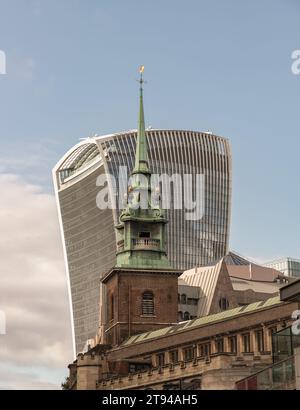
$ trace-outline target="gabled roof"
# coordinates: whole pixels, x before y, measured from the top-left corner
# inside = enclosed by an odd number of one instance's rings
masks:
[[[205,316],[209,314],[211,310],[211,307],[217,286],[221,271],[222,265],[226,270],[226,274],[228,274],[225,264],[223,266],[223,258],[216,265],[200,267],[185,271],[180,277],[180,279],[183,279],[185,283],[191,286],[197,286],[199,289],[199,298],[198,305],[197,316]]]

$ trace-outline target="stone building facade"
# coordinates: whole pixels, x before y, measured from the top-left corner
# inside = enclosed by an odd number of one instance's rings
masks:
[[[167,389],[178,388],[185,389],[185,385],[195,389],[234,389],[237,381],[272,364],[272,334],[292,324],[291,313],[300,307],[299,302],[282,302],[276,297],[263,302],[259,302],[161,329],[133,336],[119,346],[115,347],[97,345],[85,354],[79,355],[74,363],[69,366],[70,370],[69,388],[78,389],[101,389],[106,390],[125,389]]]

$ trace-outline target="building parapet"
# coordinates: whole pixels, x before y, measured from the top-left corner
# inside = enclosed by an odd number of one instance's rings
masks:
[[[189,382],[197,380],[199,389],[201,385],[201,379],[204,374],[209,371],[224,369],[235,369],[238,375],[241,368],[243,373],[250,374],[259,368],[269,365],[272,359],[270,353],[254,356],[254,354],[237,356],[230,353],[220,353],[206,357],[198,357],[190,361],[181,361],[175,364],[170,363],[163,366],[152,367],[151,369],[128,374],[124,376],[111,376],[101,380],[96,383],[96,389],[102,390],[103,389],[108,390],[147,389],[147,387],[158,389],[163,389],[169,382],[184,381]]]

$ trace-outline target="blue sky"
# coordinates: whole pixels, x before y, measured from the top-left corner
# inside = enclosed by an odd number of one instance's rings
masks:
[[[272,0],[245,2],[228,0],[190,1],[165,0],[161,1],[107,1],[51,0],[0,1],[0,47],[7,55],[7,75],[0,76],[1,127],[0,131],[2,156],[5,160],[2,169],[16,172],[51,189],[50,170],[58,158],[80,138],[96,133],[108,133],[136,127],[137,106],[136,67],[145,64],[148,83],[145,90],[146,122],[154,127],[204,130],[211,129],[216,133],[230,138],[233,152],[233,201],[231,247],[244,254],[265,259],[282,255],[300,256],[298,233],[300,229],[298,214],[299,136],[299,99],[300,77],[291,73],[291,52],[299,47],[299,3],[295,0],[284,1]]]
[[[285,255],[300,257],[299,240],[300,225],[299,210],[299,160],[300,144],[299,131],[300,75],[293,75],[291,69],[291,53],[300,47],[299,25],[300,5],[297,0],[254,0],[250,2],[235,0],[110,0],[26,0],[0,0],[0,50],[5,52],[7,60],[7,75],[0,75],[0,174],[15,174],[15,179],[7,178],[5,183],[10,189],[20,187],[20,182],[38,184],[46,194],[53,194],[51,169],[60,157],[81,138],[97,133],[102,134],[135,128],[138,108],[137,67],[144,63],[147,82],[145,89],[146,124],[156,128],[173,128],[212,131],[231,140],[233,159],[233,206],[232,211],[231,248],[243,254],[262,261]],[[46,369],[49,384],[53,383],[53,371]],[[31,196],[26,203],[37,203]],[[39,373],[40,366],[31,372]],[[66,371],[62,368],[59,380]],[[57,233],[52,234],[53,243]]]
[[[145,64],[148,83],[145,90],[146,122],[154,127],[204,130],[211,129],[216,133],[230,138],[233,152],[233,201],[231,247],[244,254],[265,259],[282,255],[300,256],[298,233],[300,229],[298,214],[299,191],[298,186],[299,164],[299,99],[300,77],[291,73],[291,52],[299,47],[299,2],[273,0],[242,2],[237,0],[181,1],[174,0],[154,1],[49,0],[7,1],[2,0],[0,18],[0,49],[5,51],[7,58],[7,76],[0,76],[1,126],[0,130],[2,155],[5,159],[2,169],[14,171],[51,189],[50,170],[58,158],[80,138],[96,133],[108,133],[136,127],[137,106],[136,67]]]

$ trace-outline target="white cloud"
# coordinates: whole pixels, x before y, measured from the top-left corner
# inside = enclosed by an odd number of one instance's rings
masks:
[[[50,141],[43,137],[42,142],[35,139],[27,139],[26,145],[17,147],[13,144],[8,143],[6,147],[3,148],[0,154],[0,174],[26,175],[26,181],[33,181],[33,183],[45,185],[49,185],[49,176],[51,173],[51,169],[57,158],[57,147],[54,141]]]
[[[18,368],[14,366],[0,364],[0,389],[9,389],[32,390],[44,389],[51,390],[58,389],[58,385],[57,380],[63,380],[65,376],[64,371],[52,371],[48,368],[38,367],[30,367]]]
[[[43,192],[39,187],[26,183],[16,175],[0,174],[0,190],[1,194],[0,211],[0,224],[1,228],[0,245],[1,268],[0,275],[0,309],[6,313],[6,326],[7,334],[0,337],[0,362],[15,369],[10,371],[10,388],[54,388],[55,382],[47,380],[47,372],[43,372],[44,380],[40,380],[36,375],[32,375],[32,369],[36,366],[45,368],[49,370],[49,374],[54,371],[63,371],[72,359],[71,331],[67,291],[60,236],[54,197]],[[1,367],[0,370],[0,386],[4,385],[1,379]],[[56,380],[58,388],[62,380]]]

